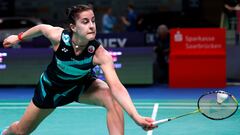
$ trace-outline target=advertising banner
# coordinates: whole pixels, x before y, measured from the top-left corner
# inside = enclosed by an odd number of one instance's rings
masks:
[[[185,28],[187,29],[181,28],[183,29],[173,29],[170,31],[171,37],[170,46],[169,77],[170,87],[226,87],[226,41],[225,30],[220,28]]]

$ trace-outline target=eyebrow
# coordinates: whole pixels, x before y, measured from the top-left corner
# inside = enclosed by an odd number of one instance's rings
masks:
[[[90,19],[86,17],[87,18],[78,18],[81,20],[90,20],[95,19],[95,16],[94,16]]]

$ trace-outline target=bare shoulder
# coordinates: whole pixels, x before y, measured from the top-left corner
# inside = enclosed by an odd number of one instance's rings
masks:
[[[107,50],[101,45],[100,45],[96,51],[95,54],[98,55],[108,55],[109,54]]]
[[[100,45],[96,51],[95,54],[94,59],[94,63],[97,65],[99,65],[113,61],[112,60],[112,58],[108,51],[101,45]]]
[[[51,27],[47,34],[48,38],[55,42],[59,42],[60,41],[62,32],[64,29],[60,27]]]

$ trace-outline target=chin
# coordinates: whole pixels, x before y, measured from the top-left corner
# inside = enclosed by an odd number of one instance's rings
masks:
[[[89,40],[94,40],[96,36],[95,35],[91,35],[86,38]]]

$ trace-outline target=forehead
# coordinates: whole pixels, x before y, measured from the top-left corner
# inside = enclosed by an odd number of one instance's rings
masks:
[[[92,10],[87,10],[85,11],[84,11],[78,14],[78,19],[91,18],[95,17],[94,16],[94,14]]]

